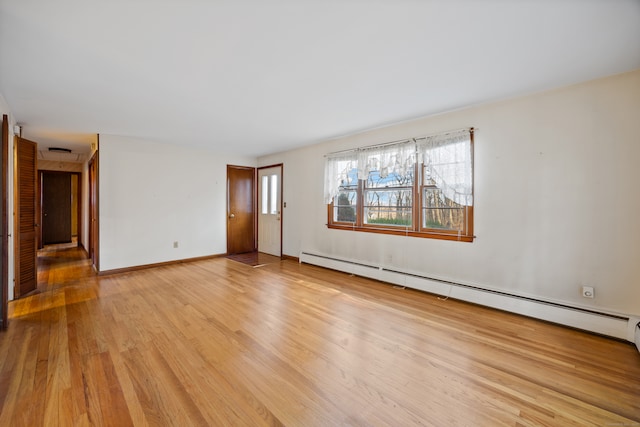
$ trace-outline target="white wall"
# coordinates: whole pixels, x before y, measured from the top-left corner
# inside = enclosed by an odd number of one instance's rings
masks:
[[[14,251],[13,230],[14,226],[13,203],[14,198],[13,187],[13,176],[14,170],[13,163],[14,153],[13,146],[14,134],[13,130],[16,122],[11,111],[2,94],[0,94],[0,115],[7,114],[9,121],[8,173],[7,186],[8,191],[7,196],[8,227],[9,231],[8,244],[8,300],[13,300],[14,294]]]
[[[238,156],[227,156],[209,151],[119,136],[101,134],[99,150],[100,267],[101,271],[225,253],[226,248],[226,164],[255,166],[257,159]],[[180,242],[177,249],[172,246],[174,241]]]
[[[288,202],[284,214],[283,248],[285,254],[297,256],[303,251],[401,269],[425,275],[570,305],[629,315],[640,315],[640,222],[637,215],[640,210],[640,165],[640,141],[638,129],[640,116],[640,75],[638,71],[520,98],[479,106],[382,128],[259,159],[259,165],[284,163],[284,201]],[[330,152],[430,134],[470,126],[475,127],[475,242],[466,243],[326,229],[326,206],[323,202],[323,155]],[[595,287],[596,299],[585,299],[579,294],[583,283]]]

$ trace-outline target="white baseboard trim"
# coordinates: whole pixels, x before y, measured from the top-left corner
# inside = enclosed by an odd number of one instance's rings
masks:
[[[632,337],[631,341],[634,342],[639,352],[640,352],[640,319],[636,318],[632,318],[631,320],[630,318],[630,324],[632,327],[630,328],[631,332],[630,336]]]
[[[336,258],[320,254],[301,252],[299,258],[300,262],[306,263],[386,282],[482,305],[523,315],[636,343],[640,352],[640,334],[636,326],[640,319],[630,316],[601,312],[589,309],[528,297],[480,287],[433,278],[380,266],[370,265],[356,261]]]

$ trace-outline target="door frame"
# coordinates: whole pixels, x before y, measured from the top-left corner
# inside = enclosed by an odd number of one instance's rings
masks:
[[[44,246],[43,239],[44,228],[43,205],[43,177],[44,173],[53,174],[67,174],[77,177],[76,202],[77,206],[76,225],[77,223],[77,238],[78,246],[81,246],[83,225],[82,218],[82,174],[79,172],[42,170],[38,169],[38,185],[37,192],[38,196],[37,201],[37,216],[41,225],[38,230],[37,241],[37,248],[41,250]]]
[[[8,322],[8,266],[9,268],[8,257],[9,234],[7,209],[8,209],[8,182],[9,128],[9,122],[8,115],[4,114],[2,118],[2,124],[0,154],[2,158],[0,175],[1,187],[1,196],[0,203],[2,203],[1,210],[1,226],[2,240],[0,285],[1,305],[1,321],[0,328],[6,331]]]
[[[225,181],[226,181],[226,214],[225,214],[227,243],[226,248],[227,254],[231,254],[230,248],[232,247],[231,242],[230,224],[231,206],[232,205],[231,200],[232,195],[230,191],[229,177],[230,175],[229,171],[232,169],[238,170],[249,171],[253,171],[252,186],[252,205],[253,219],[252,217],[253,235],[252,250],[253,252],[257,251],[257,216],[256,212],[257,200],[257,169],[252,166],[246,166],[230,165],[228,164],[226,169],[227,173]]]
[[[281,258],[283,255],[283,240],[284,204],[284,196],[283,192],[284,188],[283,184],[284,180],[284,167],[283,163],[282,163],[258,167],[256,172],[255,197],[259,204],[258,197],[260,182],[258,182],[258,178],[260,170],[275,168],[280,168],[280,180],[279,184],[280,200],[280,207],[279,205],[280,217],[279,225],[280,229],[280,248],[279,252]],[[256,237],[260,235],[259,228],[260,227],[259,220],[260,215],[258,214],[256,208]]]
[[[88,196],[89,200],[88,215],[88,255],[96,272],[100,273],[99,264],[99,152],[97,148],[88,163]],[[99,134],[98,141],[99,143]]]

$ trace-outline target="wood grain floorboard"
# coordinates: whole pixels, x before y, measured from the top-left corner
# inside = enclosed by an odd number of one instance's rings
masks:
[[[222,258],[165,266],[97,278],[79,248],[59,247],[39,253],[38,293],[10,303],[8,331],[0,332],[0,426],[502,426],[589,426],[640,425],[640,354],[630,344],[515,315],[312,266],[274,259],[259,268]]]

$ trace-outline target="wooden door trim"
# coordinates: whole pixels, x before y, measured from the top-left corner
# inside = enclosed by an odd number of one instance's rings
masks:
[[[42,225],[42,171],[36,168],[36,172],[37,176],[36,181],[36,217],[40,225]],[[36,251],[43,248],[43,227],[41,226],[36,229]]]
[[[1,231],[2,235],[1,268],[2,270],[0,278],[0,289],[2,309],[1,328],[6,330],[8,321],[8,246],[9,242],[8,237],[8,217],[7,213],[8,205],[8,187],[7,183],[8,177],[8,158],[9,122],[8,115],[4,114],[2,118],[2,128],[1,145],[0,147],[2,160],[1,165],[1,193],[2,213],[1,217],[2,229]]]
[[[82,242],[83,217],[82,214],[83,197],[82,190],[82,173],[76,172],[72,172],[72,175],[77,175],[77,192],[76,196],[77,210],[77,216],[76,220],[77,228],[77,246],[81,248],[83,247],[81,242]]]
[[[89,254],[90,258],[92,258],[93,266],[97,272],[100,272],[99,245],[99,144],[97,149],[94,153],[88,163],[89,207],[89,225],[88,230],[89,234],[88,238]],[[99,143],[99,134],[98,136],[98,145]],[[94,169],[92,173],[92,168]]]
[[[280,167],[280,169],[280,210],[280,257],[283,258],[283,236],[284,208],[284,192],[283,194],[284,170],[283,163],[278,163],[280,164],[275,164],[266,166],[258,167],[256,172],[256,176],[258,176],[260,170]],[[256,235],[259,235],[259,228],[258,215],[256,215]],[[257,183],[255,190],[256,196],[255,194],[256,203],[258,203],[258,187],[261,183]]]

